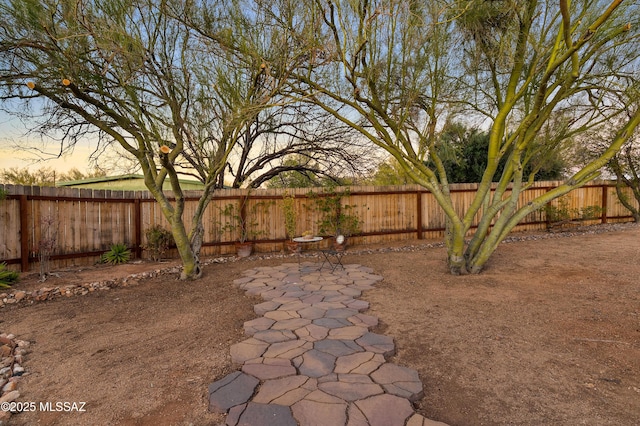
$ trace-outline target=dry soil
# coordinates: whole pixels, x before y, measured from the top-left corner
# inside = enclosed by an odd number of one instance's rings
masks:
[[[371,267],[385,279],[362,297],[372,303],[369,312],[382,320],[378,331],[394,337],[398,350],[392,362],[417,369],[424,384],[425,397],[417,403],[417,410],[426,417],[455,425],[633,425],[640,423],[640,227],[628,225],[611,232],[578,235],[546,234],[528,240],[501,244],[482,275],[453,277],[447,274],[444,249],[422,247],[423,241],[412,241],[413,248],[354,247],[343,261]],[[86,412],[23,412],[12,416],[9,425],[217,425],[225,418],[207,412],[207,385],[233,371],[228,348],[244,338],[242,323],[255,317],[252,306],[261,301],[244,295],[231,283],[244,269],[281,264],[292,259],[273,258],[208,265],[203,279],[196,282],[179,282],[171,275],[140,281],[139,285],[0,310],[0,330],[32,343],[24,365],[28,374],[19,382],[20,401],[47,402],[86,402]],[[52,286],[118,277],[159,265],[143,263],[109,267],[96,267],[62,271],[45,285]],[[31,275],[16,287],[30,289],[39,285]],[[366,248],[370,253],[355,253]]]

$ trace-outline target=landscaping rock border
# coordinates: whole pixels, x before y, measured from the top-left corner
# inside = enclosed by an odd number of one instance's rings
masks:
[[[13,334],[0,333],[0,387],[1,391],[0,395],[0,404],[11,403],[20,397],[20,393],[17,389],[22,376],[27,374],[22,364],[24,363],[24,358],[28,351],[31,342],[17,339]],[[0,424],[11,416],[11,412],[3,408],[0,412]]]

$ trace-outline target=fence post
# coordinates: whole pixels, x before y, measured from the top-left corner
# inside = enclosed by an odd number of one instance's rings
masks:
[[[29,237],[28,214],[28,209],[29,207],[26,193],[19,196],[20,202],[20,225],[21,255],[21,271],[26,273],[29,269]]]
[[[608,201],[608,185],[603,183],[602,188],[602,204],[601,223],[605,225],[608,221],[607,213]]]
[[[135,198],[134,201],[134,248],[135,258],[142,259],[141,232],[142,223],[141,216],[141,202],[140,198]]]
[[[417,238],[419,239],[423,239],[424,237],[423,231],[422,212],[422,191],[418,190],[417,193],[417,214]]]

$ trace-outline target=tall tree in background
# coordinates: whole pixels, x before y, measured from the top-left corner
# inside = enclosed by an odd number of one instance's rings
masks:
[[[245,121],[243,130],[234,134],[237,138],[226,168],[219,176],[218,187],[226,185],[234,187],[257,187],[283,174],[293,175],[297,174],[323,176],[332,181],[344,175],[361,175],[371,169],[371,149],[363,143],[357,131],[316,105],[298,101],[289,96],[289,88],[280,84],[266,104],[255,110],[253,115]],[[174,11],[175,16],[204,39],[217,43],[222,40],[227,53],[234,58],[233,66],[225,71],[226,78],[213,87],[218,101],[213,111],[221,123],[236,107],[233,99],[246,99],[249,95],[242,89],[248,86],[242,82],[247,78],[244,69],[260,64],[261,72],[256,78],[271,84],[276,81],[284,84],[292,69],[305,60],[297,56],[298,50],[289,50],[287,44],[282,44],[280,33],[262,19],[261,12],[250,7],[250,3],[239,0],[225,1],[227,19],[223,30],[219,22],[212,21],[211,17],[219,13],[221,5],[214,2],[186,2],[186,14],[179,8]]]
[[[414,181],[430,191],[446,214],[447,222],[445,239],[451,273],[480,272],[497,246],[522,219],[554,199],[594,179],[640,123],[640,109],[633,91],[638,85],[639,25],[640,13],[637,1],[563,0],[433,0],[350,1],[328,0],[306,0],[299,2],[255,0],[260,14],[269,25],[280,27],[281,44],[287,44],[291,58],[304,59],[289,77],[296,81],[298,98],[318,105],[361,132],[374,145],[387,150]],[[439,147],[443,125],[463,115],[468,120],[488,123],[487,162],[474,200],[464,209],[455,206],[450,195],[449,180]],[[532,184],[541,164],[579,134],[604,123],[615,125],[614,119],[626,111],[630,114],[615,130],[602,154],[564,181],[562,185],[524,204],[519,202],[520,193]],[[478,227],[469,244],[464,239],[475,223]]]
[[[413,183],[412,179],[407,174],[397,160],[393,157],[389,157],[384,161],[378,164],[376,171],[369,178],[364,181],[364,184],[368,184],[378,186],[405,185]]]
[[[440,133],[437,145],[438,155],[442,162],[450,183],[477,183],[481,182],[488,163],[488,150],[490,139],[490,133],[476,128],[470,128],[461,123],[452,123],[446,125]],[[523,174],[527,176],[534,175],[534,180],[556,180],[561,178],[565,163],[560,152],[554,152],[541,158],[533,157],[523,168]],[[503,156],[496,169],[493,180],[497,183],[505,168],[508,156]],[[433,167],[433,163],[428,165]]]
[[[202,38],[180,20],[172,18],[184,3],[159,0],[64,0],[53,2],[34,0],[9,0],[0,4],[0,93],[5,100],[22,100],[27,104],[24,110],[44,119],[36,129],[43,134],[62,134],[61,142],[66,149],[72,147],[80,138],[94,136],[103,144],[116,143],[137,160],[145,177],[145,184],[157,201],[171,228],[183,265],[182,279],[196,279],[201,274],[198,258],[203,236],[202,215],[238,136],[277,90],[277,81],[266,73],[260,60],[238,63],[234,55],[221,47],[225,35],[215,38]],[[185,199],[178,180],[180,166],[189,166],[206,186],[190,221],[184,219]],[[220,7],[216,15],[209,16],[209,24],[213,29],[224,17],[224,8]],[[171,183],[173,201],[161,190],[166,179]]]
[[[357,138],[357,132],[316,106],[298,102],[290,103],[283,99],[282,103],[264,110],[251,123],[247,123],[245,131],[240,137],[226,169],[227,174],[221,175],[221,180],[227,176],[232,176],[228,184],[235,188],[246,186],[256,188],[268,182],[272,187],[276,181],[293,183],[290,178],[306,176],[310,179],[301,179],[298,183],[308,186],[320,185],[321,180],[339,181],[341,177],[362,175],[369,171],[370,165],[371,150]]]

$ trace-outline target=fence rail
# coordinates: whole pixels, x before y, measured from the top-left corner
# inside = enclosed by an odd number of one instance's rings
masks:
[[[94,263],[113,243],[123,243],[131,248],[135,257],[142,258],[145,241],[145,230],[157,224],[169,227],[152,195],[145,191],[118,191],[0,185],[9,195],[0,202],[0,261],[27,272],[38,260],[39,244],[49,235],[56,234],[56,245],[51,257],[51,266],[57,268],[73,265]],[[407,239],[441,238],[445,225],[445,216],[431,193],[416,185],[386,187],[350,187],[348,196],[344,197],[343,204],[351,206],[350,213],[358,216],[362,221],[361,232],[352,238],[354,243],[376,243]],[[257,251],[267,252],[280,251],[285,240],[284,217],[282,205],[284,190],[269,189],[263,190],[228,189],[217,191],[203,217],[205,232],[202,252],[203,256],[232,253],[236,234],[221,229],[227,218],[221,212],[229,203],[238,207],[245,198],[245,208],[249,210],[258,203],[268,202],[268,206],[257,211],[254,220],[259,233],[256,242]],[[601,209],[601,215],[588,223],[598,223],[628,221],[633,219],[619,201],[613,182],[595,182],[573,191],[564,197],[564,206],[573,211],[595,206]],[[288,193],[294,195],[297,214],[297,235],[306,230],[317,231],[318,212],[313,209],[313,198],[308,197],[309,191],[322,195],[322,188],[311,189],[287,189]],[[469,205],[477,189],[477,184],[456,184],[451,186],[455,208],[463,212]],[[544,209],[529,214],[517,227],[516,231],[545,229],[549,223]],[[560,184],[560,182],[539,182],[521,194],[520,202],[525,203]],[[199,195],[199,191],[186,191],[185,221],[189,221],[195,210]]]

